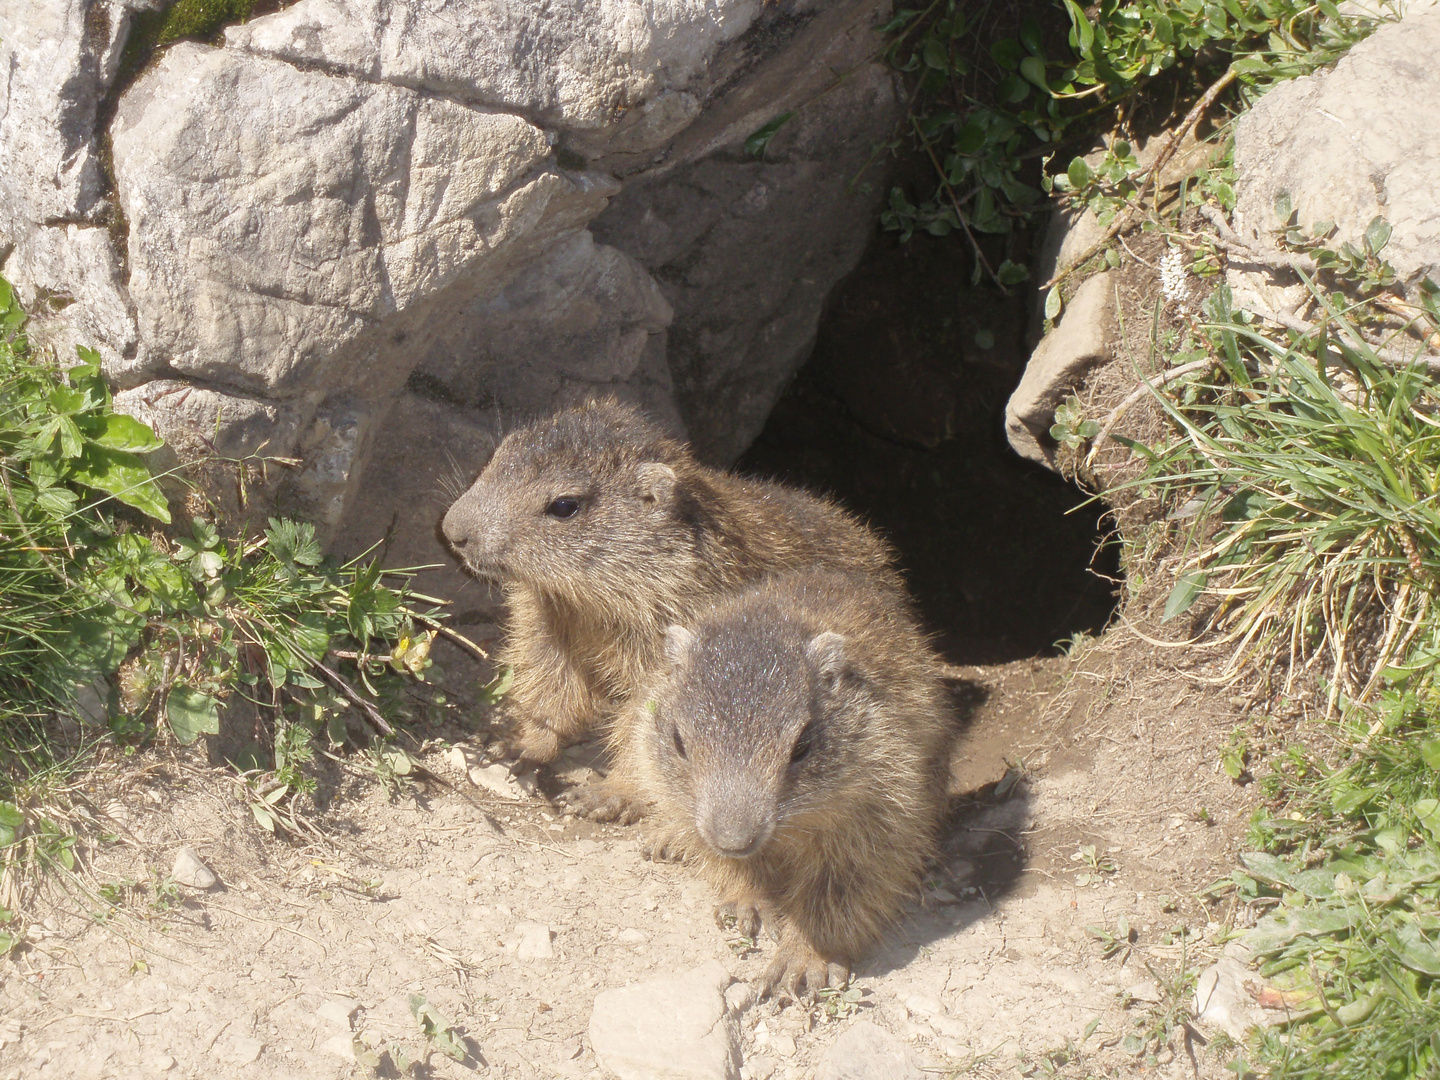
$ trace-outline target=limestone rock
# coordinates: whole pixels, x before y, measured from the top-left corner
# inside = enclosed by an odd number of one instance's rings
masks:
[[[1440,283],[1440,177],[1433,164],[1440,159],[1440,127],[1417,120],[1424,105],[1440,97],[1440,71],[1433,61],[1440,49],[1440,6],[1414,6],[1402,21],[1381,27],[1329,70],[1281,84],[1259,101],[1236,125],[1235,157],[1236,178],[1235,230],[1258,247],[1273,247],[1273,233],[1282,226],[1275,209],[1278,196],[1287,196],[1305,230],[1322,221],[1333,221],[1338,229],[1328,243],[1337,247],[1346,240],[1358,246],[1371,219],[1381,215],[1394,230],[1380,257],[1391,263],[1413,299],[1416,285],[1427,275]],[[1227,278],[1241,307],[1270,311],[1289,310],[1300,299],[1305,286],[1295,281],[1277,281],[1258,268],[1232,256]]]
[[[1233,957],[1225,956],[1202,972],[1197,982],[1194,994],[1194,1008],[1197,1019],[1204,1025],[1224,1031],[1238,1042],[1244,1042],[1253,1028],[1268,1025],[1284,1019],[1285,1014],[1280,1011],[1270,1013],[1258,1003],[1267,985],[1261,976]],[[1277,1000],[1283,1000],[1283,995],[1273,994]]]
[[[442,0],[422,4],[413,0],[302,0],[287,10],[226,30],[227,45],[350,72],[362,78],[406,86],[475,103],[504,106],[563,128],[596,129],[614,125],[618,118],[649,105],[651,137],[661,142],[678,118],[683,125],[694,106],[661,106],[666,119],[656,123],[653,106],[665,91],[687,87],[705,75],[707,62],[719,47],[745,33],[762,9],[762,0]]]
[[[589,1027],[590,1043],[601,1066],[618,1080],[738,1080],[741,1058],[738,1028],[726,1005],[725,991],[733,980],[719,961],[711,961],[689,972],[603,992],[596,999]]]
[[[1114,283],[1119,279],[1114,271],[1094,275],[1083,282],[1068,303],[1058,326],[1044,337],[1032,353],[1019,384],[1006,405],[1006,434],[1011,446],[1020,456],[1053,468],[1055,447],[1047,432],[1053,424],[1054,411],[1090,367],[1105,358],[1115,319]]]
[[[184,43],[173,48],[124,95],[113,130],[117,190],[129,225],[130,290],[139,314],[143,352],[158,365],[253,392],[291,395],[341,382],[395,379],[377,342],[342,358],[336,353],[375,324],[454,282],[467,269],[528,230],[548,199],[541,186],[548,173],[522,181],[550,152],[543,132],[517,117],[422,97],[412,92],[299,69],[282,62]]]
[[[553,933],[547,924],[523,921],[517,923],[506,943],[506,950],[513,952],[521,961],[529,961],[551,959],[554,955],[552,940]]]
[[[212,888],[218,883],[218,878],[201,858],[195,848],[187,845],[178,849],[174,861],[171,876],[176,883],[189,887],[205,890]]]
[[[909,1047],[896,1036],[868,1021],[859,1020],[852,1023],[823,1055],[815,1074],[815,1080],[921,1080],[923,1075]]]

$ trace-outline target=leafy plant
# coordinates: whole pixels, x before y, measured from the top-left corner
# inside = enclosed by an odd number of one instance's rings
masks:
[[[1342,14],[1331,0],[1257,0],[1241,4],[1238,0],[1104,0],[1088,8],[1073,0],[1061,0],[1070,31],[1063,42],[1034,19],[1022,17],[1009,36],[995,31],[988,9],[977,15],[961,0],[934,0],[925,7],[902,7],[882,30],[892,38],[887,57],[908,82],[909,93],[905,132],[934,166],[934,187],[917,195],[896,187],[890,194],[881,224],[907,239],[919,230],[941,236],[955,230],[967,235],[977,254],[976,281],[984,270],[996,281],[974,234],[1004,234],[1029,216],[1043,194],[1026,160],[1053,152],[1078,135],[1104,127],[1117,106],[1166,72],[1176,72],[1185,96],[1198,97],[1206,82],[1232,72],[1242,99],[1332,62],[1375,27],[1376,19]],[[1054,178],[1055,186],[1109,216],[1137,192],[1140,168],[1126,139],[1114,139],[1098,168],[1074,157]]]
[[[1085,418],[1083,407],[1076,396],[1070,395],[1055,411],[1054,418],[1055,422],[1048,433],[1060,445],[1072,450],[1078,449],[1100,432],[1100,424],[1092,419]]]

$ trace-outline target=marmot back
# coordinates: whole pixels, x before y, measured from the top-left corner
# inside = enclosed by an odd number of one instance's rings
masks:
[[[932,854],[943,803],[952,720],[937,661],[902,594],[866,576],[814,569],[767,580],[719,602],[695,622],[666,630],[666,664],[623,713],[614,735],[619,779],[655,805],[664,848],[695,861],[719,891],[722,909],[734,913],[752,937],[761,919],[778,919],[781,947],[765,978],[766,988],[782,981],[813,994],[868,952],[897,917]]]
[[[903,589],[890,547],[850,514],[826,500],[784,485],[744,479],[699,465],[684,445],[663,435],[630,406],[606,401],[566,411],[508,434],[476,482],[444,515],[443,533],[468,570],[503,584],[511,611],[504,657],[516,674],[509,700],[520,722],[520,755],[534,761],[551,761],[562,745],[613,712],[658,660],[661,631],[719,596],[765,576],[819,565],[871,575]]]

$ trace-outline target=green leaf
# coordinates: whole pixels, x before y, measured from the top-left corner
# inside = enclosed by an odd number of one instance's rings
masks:
[[[1203,591],[1209,576],[1202,571],[1191,571],[1181,576],[1172,590],[1167,600],[1161,621],[1166,622],[1190,609]]]
[[[1432,798],[1417,800],[1412,807],[1412,811],[1417,820],[1431,835],[1435,841],[1440,842],[1440,800]]]
[[[973,339],[975,346],[982,350],[988,350],[994,347],[995,343],[995,337],[993,331],[987,328],[982,327],[975,332]]]
[[[1398,947],[1398,958],[1404,966],[1423,975],[1431,977],[1440,977],[1440,944],[1432,938],[1427,938],[1416,922],[1406,922],[1397,929],[1394,936]]]
[[[17,807],[10,803],[0,801],[0,848],[6,847],[14,843],[24,822],[24,815]]]
[[[1054,321],[1060,315],[1063,305],[1060,289],[1058,285],[1051,288],[1047,293],[1044,305],[1044,318]]]
[[[1002,103],[1012,105],[1022,103],[1028,96],[1030,91],[1028,82],[1019,75],[1012,74],[1006,76],[999,85],[996,92],[997,97]]]
[[[1029,278],[1029,269],[1025,264],[1013,262],[1006,258],[997,269],[996,275],[1001,284],[1008,286],[1019,284]]]
[[[1012,71],[1018,67],[1025,54],[1024,50],[1020,43],[1012,38],[1004,38],[993,43],[990,49],[991,56],[1001,67]]]
[[[949,50],[944,43],[932,37],[925,41],[922,51],[922,59],[926,66],[935,70],[948,72],[950,68],[950,57]]]
[[[1431,769],[1440,772],[1440,739],[1433,739],[1421,743],[1419,749],[1422,758]]]
[[[1364,244],[1367,252],[1372,255],[1378,255],[1388,243],[1392,232],[1391,226],[1381,216],[1375,216],[1367,227],[1364,236]]]
[[[191,745],[202,734],[215,735],[219,733],[218,702],[213,696],[182,684],[172,688],[167,696],[166,713],[171,727],[178,741],[183,745]]]
[[[1072,33],[1075,46],[1080,55],[1088,59],[1093,59],[1093,49],[1095,38],[1094,28],[1086,16],[1082,7],[1074,0],[1064,0],[1065,6],[1072,23]]]
[[[132,454],[94,445],[87,447],[76,463],[72,476],[74,480],[84,486],[104,492],[162,522],[167,523],[171,520],[164,496],[141,459]]]
[[[1033,84],[1048,94],[1050,90],[1046,75],[1046,66],[1043,60],[1035,56],[1027,56],[1020,63],[1019,68],[1021,75]]]
[[[751,157],[763,158],[770,142],[775,135],[794,115],[794,111],[787,111],[774,118],[746,138],[743,145],[744,152]]]
[[[1066,171],[1067,176],[1073,188],[1078,190],[1088,185],[1094,176],[1090,167],[1083,157],[1075,157],[1070,163]]]
[[[91,436],[91,442],[108,449],[132,453],[148,453],[161,447],[163,443],[149,426],[126,414],[113,413],[103,416],[103,426],[100,432]]]

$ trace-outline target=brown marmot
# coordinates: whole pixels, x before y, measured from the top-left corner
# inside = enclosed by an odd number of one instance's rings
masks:
[[[501,658],[515,673],[508,702],[519,726],[517,751],[523,761],[546,763],[566,744],[614,713],[659,660],[665,626],[685,622],[716,597],[765,576],[816,565],[855,570],[901,586],[891,548],[852,515],[825,499],[780,484],[745,479],[698,464],[685,445],[662,434],[632,407],[609,400],[572,409],[515,430],[503,440],[473,486],[447,510],[441,530],[468,570],[501,582],[510,608],[507,636]]]
[[[753,937],[763,920],[779,933],[779,950],[761,985],[810,994],[840,981],[894,923],[933,854],[944,801],[953,722],[936,657],[902,593],[868,576],[815,570],[770,579],[720,601],[697,620],[665,631],[666,663],[622,713],[611,737],[617,764],[610,780],[653,804],[660,848],[696,864],[719,892],[719,914],[734,915],[743,933]]]

